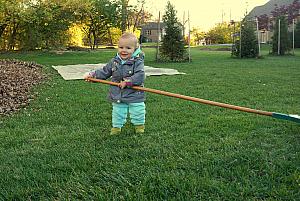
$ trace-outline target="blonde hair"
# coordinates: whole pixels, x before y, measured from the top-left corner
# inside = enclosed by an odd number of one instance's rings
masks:
[[[122,34],[120,38],[121,39],[128,39],[133,40],[134,44],[135,42],[135,47],[138,47],[138,40],[136,36],[132,33],[131,33],[126,32]]]

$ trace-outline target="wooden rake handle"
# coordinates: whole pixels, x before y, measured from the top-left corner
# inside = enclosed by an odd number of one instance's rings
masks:
[[[183,95],[154,89],[136,86],[134,86],[130,87],[136,90],[148,92],[177,98],[186,100],[200,103],[210,105],[226,108],[234,110],[236,110],[251,113],[260,114],[258,115],[272,116],[273,114],[274,113],[270,112],[243,107],[227,104],[213,101],[197,98]],[[110,85],[118,86],[118,83],[113,82],[105,80],[98,79],[92,78],[87,78],[88,81],[97,82]]]

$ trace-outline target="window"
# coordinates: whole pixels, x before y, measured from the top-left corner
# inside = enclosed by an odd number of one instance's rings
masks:
[[[151,30],[147,30],[145,31],[146,35],[151,35]]]

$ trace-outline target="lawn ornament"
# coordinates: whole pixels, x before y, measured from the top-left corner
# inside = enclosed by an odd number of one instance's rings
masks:
[[[299,123],[300,123],[300,116],[298,115],[291,115],[273,112],[264,111],[238,106],[223,103],[197,98],[169,92],[143,87],[133,86],[132,89],[148,92],[163,95],[182,99],[200,103],[205,104],[221,107],[244,112],[253,113],[261,115],[269,116],[278,119],[282,119],[292,121]],[[87,81],[96,82],[97,82],[110,85],[118,86],[118,83],[113,82],[105,80],[103,80],[92,78],[88,78]]]

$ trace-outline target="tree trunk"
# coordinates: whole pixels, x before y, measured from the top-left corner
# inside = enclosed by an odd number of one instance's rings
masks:
[[[140,23],[141,19],[143,16],[141,16],[141,14],[143,11],[143,4],[142,7],[138,13],[135,17],[133,28],[133,31],[134,33],[137,27]]]
[[[0,38],[1,38],[4,32],[6,27],[7,27],[7,24],[2,24],[4,25],[0,25]]]
[[[18,26],[19,24],[15,22],[13,22],[13,25],[11,34],[8,41],[9,41],[8,46],[8,50],[14,50],[15,45],[15,41],[17,33]]]
[[[88,42],[91,49],[93,49],[92,45],[91,32],[89,31],[87,36],[88,38]]]
[[[95,49],[97,45],[97,35],[95,30],[93,30],[92,34],[94,42],[93,40],[93,49]]]
[[[122,15],[121,30],[123,34],[126,30],[127,20],[127,14],[128,16],[127,9],[129,0],[122,0]]]
[[[113,44],[113,43],[110,29],[109,27],[107,28],[109,40],[111,47]]]

